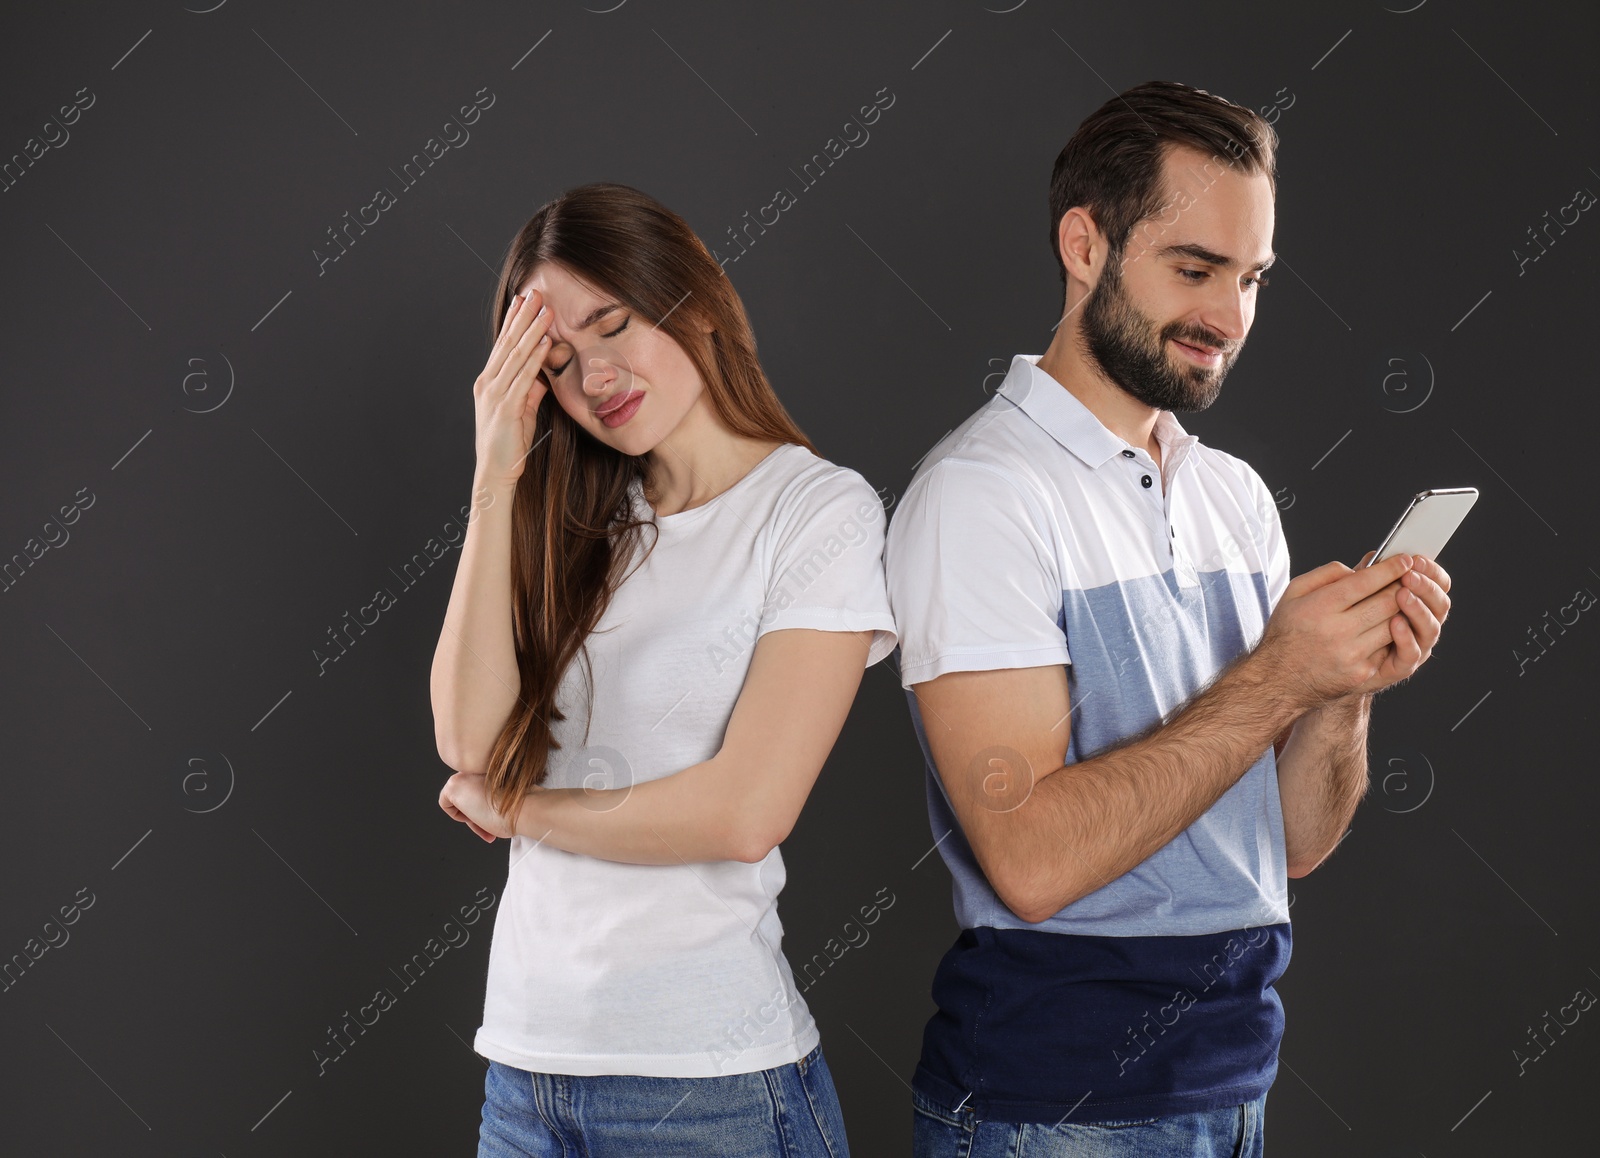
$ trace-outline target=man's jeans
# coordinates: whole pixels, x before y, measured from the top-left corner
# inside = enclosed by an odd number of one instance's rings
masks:
[[[913,1158],[1183,1158],[1262,1158],[1265,1093],[1259,1099],[1226,1108],[1128,1121],[1042,1124],[976,1120],[969,1106],[957,1112],[913,1091],[914,1127]]]

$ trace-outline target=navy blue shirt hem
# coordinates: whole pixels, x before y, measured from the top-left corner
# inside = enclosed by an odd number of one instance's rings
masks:
[[[931,1103],[1004,1121],[1041,1122],[1136,1119],[1223,1108],[1262,1096],[1276,1076],[1283,1007],[1271,984],[1283,973],[1291,950],[1291,928],[1287,923],[1196,935],[1112,937],[978,927],[962,930],[936,970],[931,994],[938,1009],[927,1024],[916,1074],[924,1097]]]

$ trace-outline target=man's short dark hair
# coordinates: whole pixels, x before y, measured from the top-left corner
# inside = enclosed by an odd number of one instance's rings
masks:
[[[1086,207],[1108,240],[1112,256],[1120,255],[1135,224],[1162,211],[1166,193],[1161,184],[1161,165],[1169,148],[1189,146],[1240,172],[1267,174],[1275,193],[1277,136],[1270,124],[1254,111],[1201,90],[1176,82],[1151,80],[1106,101],[1081,124],[1055,160],[1050,189],[1050,242],[1064,286],[1066,274],[1057,239],[1060,220],[1071,207]]]

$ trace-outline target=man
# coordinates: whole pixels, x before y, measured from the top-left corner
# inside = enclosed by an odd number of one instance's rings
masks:
[[[1291,953],[1286,876],[1305,876],[1334,850],[1367,786],[1366,731],[1373,694],[1415,672],[1432,651],[1449,608],[1449,576],[1432,561],[1407,555],[1356,570],[1335,561],[1293,579],[1274,500],[1251,466],[1188,435],[1172,413],[1209,407],[1247,336],[1274,252],[1275,134],[1255,113],[1185,85],[1145,83],[1109,101],[1082,124],[1057,159],[1050,189],[1051,239],[1064,283],[1064,317],[1044,355],[1017,355],[993,398],[936,445],[915,475],[886,534],[886,566],[904,686],[925,757],[932,833],[952,874],[960,936],[939,964],[913,1095],[917,1155],[1261,1154],[1265,1094],[1275,1076],[1283,1008],[1272,987]]]

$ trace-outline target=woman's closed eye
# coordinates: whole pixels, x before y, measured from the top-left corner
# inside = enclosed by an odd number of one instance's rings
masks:
[[[631,317],[625,319],[616,329],[608,333],[601,333],[602,338],[614,338],[623,332],[629,325]],[[547,368],[547,372],[552,376],[558,376],[570,366],[572,360],[570,359],[559,368]]]

